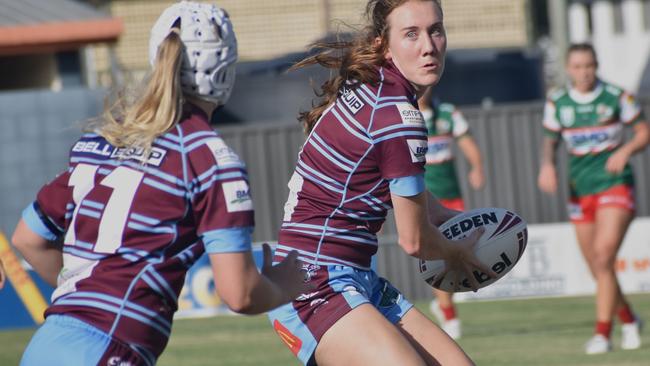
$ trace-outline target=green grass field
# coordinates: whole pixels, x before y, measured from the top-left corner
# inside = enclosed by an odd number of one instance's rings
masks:
[[[620,341],[620,327],[615,327],[614,334],[615,351],[608,354],[588,357],[581,352],[583,344],[591,334],[593,327],[593,306],[591,297],[581,297],[466,303],[460,304],[459,309],[464,325],[464,336],[460,344],[478,365],[581,365],[650,366],[650,331],[646,331],[643,336],[644,345],[640,350],[622,351],[618,345]],[[160,366],[173,365],[298,365],[297,361],[275,334],[265,316],[246,317],[240,316],[223,316],[210,318],[176,320],[169,346],[159,361]],[[0,331],[0,366],[17,365],[22,351],[34,330]],[[650,322],[650,294],[629,296],[636,311],[646,320]],[[418,307],[427,313],[427,304],[418,302]]]

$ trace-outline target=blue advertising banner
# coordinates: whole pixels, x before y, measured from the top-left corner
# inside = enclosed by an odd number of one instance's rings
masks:
[[[34,297],[30,296],[25,299],[25,303],[9,280],[0,292],[0,302],[2,310],[0,313],[0,329],[22,328],[38,326],[40,322],[34,319],[31,314],[26,303],[34,302]],[[50,297],[54,289],[46,283],[32,270],[26,270],[27,273],[44,299],[49,303]],[[36,299],[39,299],[37,294]]]

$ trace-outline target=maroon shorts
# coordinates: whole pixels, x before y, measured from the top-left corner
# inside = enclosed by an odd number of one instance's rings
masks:
[[[315,365],[314,354],[319,341],[328,329],[351,310],[363,304],[371,304],[391,322],[396,324],[413,306],[404,296],[386,280],[378,276],[374,271],[363,270],[351,267],[331,265],[332,266],[321,266],[311,274],[310,280],[316,285],[316,289],[311,293],[302,295],[291,303],[272,310],[269,314],[269,318],[279,336],[296,357],[305,365]]]

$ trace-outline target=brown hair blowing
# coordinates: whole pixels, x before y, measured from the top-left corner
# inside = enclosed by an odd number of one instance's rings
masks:
[[[321,85],[320,91],[316,90],[316,94],[320,99],[310,111],[301,112],[298,118],[307,134],[311,131],[326,108],[336,100],[340,88],[347,81],[351,83],[351,87],[364,83],[374,85],[379,81],[378,66],[384,65],[386,61],[384,56],[388,47],[388,41],[389,27],[387,18],[392,11],[403,4],[412,1],[432,1],[442,10],[439,0],[369,0],[366,6],[365,15],[367,19],[367,25],[350,41],[318,42],[312,45],[312,49],[316,54],[306,58],[290,68],[295,69],[317,64],[332,70],[336,70],[332,77]]]
[[[180,82],[180,67],[182,62],[183,44],[177,31],[172,30],[159,47],[156,61],[150,77],[145,83],[143,92],[130,91],[137,94],[132,100],[126,92],[121,92],[112,104],[107,103],[102,116],[89,123],[85,130],[97,133],[105,138],[108,142],[117,147],[141,149],[148,154],[155,139],[169,130],[178,122],[182,114],[183,95]]]

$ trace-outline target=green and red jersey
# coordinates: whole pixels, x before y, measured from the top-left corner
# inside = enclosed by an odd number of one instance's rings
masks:
[[[613,174],[606,171],[605,166],[608,159],[623,143],[623,126],[636,124],[643,119],[640,107],[633,96],[620,88],[599,80],[592,92],[584,94],[570,88],[561,88],[550,93],[545,107],[543,124],[546,136],[556,139],[563,138],[570,154],[569,165],[570,186],[572,195],[581,196],[597,193],[619,184],[634,185],[632,167],[628,164],[620,174]]]
[[[467,122],[462,114],[454,105],[447,103],[437,103],[432,110],[426,110],[422,111],[427,129],[428,137],[428,148],[426,156],[425,179],[427,189],[440,199],[452,199],[461,197],[461,192],[455,168],[452,146],[453,141],[469,133],[469,128]]]

